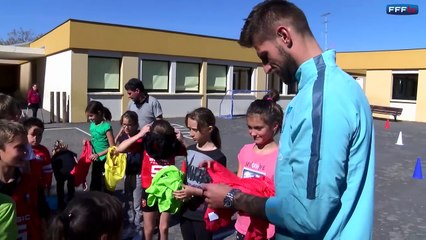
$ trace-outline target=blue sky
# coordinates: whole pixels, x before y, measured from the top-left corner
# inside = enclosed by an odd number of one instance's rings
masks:
[[[47,0],[34,0],[28,1],[16,0],[14,1],[2,1],[0,9],[0,38],[7,39],[7,33],[14,29],[22,28],[40,34],[47,32],[70,18],[84,20],[158,29],[237,39],[245,17],[259,0],[152,0],[125,0],[121,1],[105,0],[77,0],[69,1]],[[325,26],[321,15],[325,13],[331,13],[328,17],[328,47],[333,48],[340,52],[349,51],[389,50],[398,49],[426,48],[426,5],[423,0],[401,1],[365,0],[347,0],[343,1],[333,0],[296,0],[292,1],[305,12],[313,32],[321,46],[325,48],[324,30]],[[417,4],[419,8],[419,15],[404,16],[386,15],[386,4],[403,3]]]

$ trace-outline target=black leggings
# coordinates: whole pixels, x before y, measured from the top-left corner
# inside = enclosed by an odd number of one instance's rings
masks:
[[[93,161],[92,164],[91,181],[90,186],[90,190],[93,191],[103,191],[105,190],[104,173],[104,169],[105,161]]]
[[[58,209],[62,210],[66,207],[65,200],[65,195],[64,190],[65,180],[67,183],[67,191],[68,189],[67,198],[67,202],[69,202],[74,196],[75,191],[74,180],[74,176],[70,174],[63,174],[59,171],[55,172],[54,171],[54,175],[57,183],[56,187],[58,204]]]
[[[37,116],[37,112],[39,108],[39,104],[30,104],[29,108],[32,110],[32,117],[36,118]]]
[[[182,236],[184,240],[211,240],[212,238],[212,233],[206,230],[206,226],[204,221],[198,221],[192,220],[182,217],[181,220],[180,225]]]

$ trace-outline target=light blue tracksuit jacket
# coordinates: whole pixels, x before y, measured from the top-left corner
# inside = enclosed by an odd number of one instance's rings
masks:
[[[265,210],[269,221],[276,225],[277,239],[356,239],[364,240],[372,238],[372,230],[374,199],[374,133],[372,117],[369,104],[362,90],[355,80],[335,64],[335,51],[328,51],[303,63],[296,72],[296,78],[298,82],[298,93],[287,107],[280,141],[278,158],[276,166],[275,179],[276,196],[267,200]]]

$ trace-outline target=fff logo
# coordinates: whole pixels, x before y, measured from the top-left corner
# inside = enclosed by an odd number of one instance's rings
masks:
[[[417,5],[409,4],[394,4],[390,5],[387,5],[386,10],[387,14],[396,15],[411,15],[418,14],[418,7]]]

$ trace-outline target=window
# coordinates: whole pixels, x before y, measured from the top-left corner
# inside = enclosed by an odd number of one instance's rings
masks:
[[[92,57],[88,57],[88,92],[94,92],[107,91],[118,92],[120,88],[119,82],[120,80],[120,58]]]
[[[227,66],[221,65],[216,65],[208,64],[207,71],[207,91],[208,93],[215,92],[224,92],[226,91],[227,77]]]
[[[279,91],[281,93],[279,94],[290,95],[295,95],[297,92],[297,87],[298,85],[296,81],[294,81],[288,85],[284,84],[283,82],[277,74],[269,74],[268,77],[268,89],[275,89]]]
[[[268,74],[267,85],[267,90],[276,89],[281,95],[283,92],[283,83],[279,77],[275,74]]]
[[[417,94],[418,74],[393,74],[393,84],[392,99],[409,100],[416,100]]]
[[[196,63],[187,63],[177,62],[176,65],[176,92],[198,92],[199,90],[200,69],[200,65]]]
[[[233,76],[233,89],[236,90],[251,90],[251,78],[253,70],[251,68],[247,67],[234,67]]]
[[[298,87],[298,82],[295,80],[293,81],[288,85],[286,85],[287,87],[287,95],[295,95],[297,93]]]
[[[142,81],[146,90],[154,92],[168,92],[169,74],[169,69],[170,65],[169,62],[164,61],[146,60],[142,60]]]

